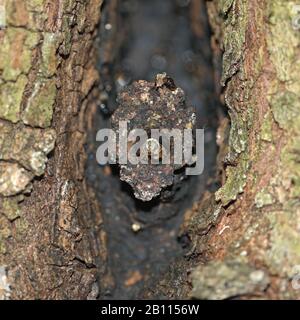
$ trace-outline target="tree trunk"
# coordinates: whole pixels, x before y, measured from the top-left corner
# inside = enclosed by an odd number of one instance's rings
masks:
[[[107,259],[106,239],[100,206],[86,182],[84,172],[86,153],[84,146],[96,107],[98,76],[96,69],[96,39],[102,0],[27,0],[0,0],[0,9],[5,7],[6,27],[0,30],[0,299],[95,299],[102,296],[110,280]],[[161,276],[161,280],[143,295],[147,297],[223,299],[228,298],[253,298],[258,297],[272,299],[299,298],[300,249],[299,245],[300,197],[300,65],[297,60],[299,56],[300,32],[295,23],[299,9],[295,1],[273,0],[213,0],[207,2],[207,10],[213,34],[211,40],[214,56],[217,91],[227,108],[229,117],[221,117],[217,137],[219,147],[218,166],[222,186],[214,193],[208,192],[186,212],[179,237],[190,239],[190,251],[171,265],[169,272]],[[219,79],[218,61],[222,55],[222,74]],[[118,1],[111,1],[113,11]],[[191,3],[197,7],[197,0]]]
[[[95,299],[99,293],[98,278],[105,272],[106,258],[105,236],[102,226],[101,214],[86,185],[84,175],[85,152],[84,147],[88,113],[91,109],[96,91],[95,85],[98,80],[98,75],[95,69],[96,62],[95,39],[100,13],[101,0],[84,1],[70,0],[55,1],[41,0],[11,0],[5,1],[6,27],[0,31],[0,102],[0,272],[6,285],[0,285],[0,298],[23,299],[64,299]]]
[[[243,297],[253,298],[258,297],[272,299],[299,298],[299,272],[300,266],[299,228],[300,214],[299,206],[300,192],[300,104],[299,100],[300,84],[299,46],[300,42],[299,28],[292,24],[299,18],[295,1],[272,0],[264,1],[228,0],[230,1],[207,1],[207,8],[213,32],[212,43],[216,58],[223,50],[222,73],[220,81],[224,89],[224,99],[230,118],[230,132],[227,140],[226,120],[221,122],[217,138],[220,146],[220,168],[223,168],[223,185],[215,194],[209,195],[186,214],[186,222],[182,229],[182,234],[187,235],[192,239],[193,247],[190,255],[173,266],[171,272],[154,289],[155,296],[163,294],[168,297],[221,298]],[[192,267],[191,276],[187,275],[187,267]]]

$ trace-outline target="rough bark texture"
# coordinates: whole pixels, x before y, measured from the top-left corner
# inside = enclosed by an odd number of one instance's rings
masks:
[[[103,230],[101,213],[85,183],[84,174],[86,124],[97,91],[94,86],[98,79],[94,48],[97,24],[100,17],[101,0],[14,0],[6,1],[0,0],[0,5],[5,2],[7,28],[0,30],[0,298],[79,299],[96,298],[105,288],[102,275],[106,274],[106,236]],[[190,237],[192,245],[189,253],[171,266],[170,271],[147,296],[210,298],[254,297],[273,298],[299,298],[299,291],[291,287],[300,262],[299,232],[300,210],[300,99],[300,69],[299,58],[300,32],[292,28],[297,1],[269,0],[214,0],[206,2],[213,32],[212,45],[217,60],[223,50],[223,70],[220,82],[224,88],[223,99],[228,109],[230,120],[222,119],[217,137],[220,148],[219,162],[221,174],[222,187],[214,194],[207,192],[201,202],[197,203],[186,214],[180,235]]]
[[[96,92],[94,86],[98,78],[95,68],[95,37],[100,14],[101,0],[82,1],[78,0],[12,0],[3,2],[6,12],[6,28],[0,31],[0,272],[3,280],[0,284],[0,298],[77,299],[96,298],[99,293],[98,277],[105,272],[106,253],[105,235],[102,229],[102,220],[99,208],[94,206],[91,194],[87,189],[84,178],[86,118]]]
[[[226,182],[215,195],[216,200],[221,202],[225,211],[216,229],[212,233],[208,243],[213,248],[211,255],[214,259],[222,260],[224,264],[233,261],[242,260],[242,265],[248,265],[260,272],[260,277],[253,278],[256,282],[266,284],[258,290],[249,291],[248,294],[262,296],[266,298],[298,298],[300,293],[291,286],[292,279],[295,275],[295,266],[300,264],[299,235],[300,210],[299,212],[300,184],[299,150],[300,144],[300,110],[299,97],[300,87],[298,58],[299,54],[300,32],[293,28],[292,22],[297,13],[294,9],[297,4],[295,1],[240,1],[208,2],[209,14],[213,28],[224,50],[222,83],[225,87],[225,101],[229,112],[231,123],[228,154],[225,167]],[[221,25],[215,18],[217,13],[222,16]],[[194,290],[195,296],[200,296],[199,291]]]
[[[299,298],[299,289],[291,284],[298,279],[300,259],[299,234],[300,209],[300,167],[299,163],[300,141],[300,104],[299,100],[300,84],[299,54],[300,32],[293,27],[292,22],[297,14],[295,1],[271,0],[260,1],[256,0],[207,1],[209,16],[213,32],[212,44],[218,57],[220,48],[223,52],[222,72],[221,83],[224,88],[224,98],[230,118],[230,133],[226,139],[228,128],[225,119],[220,126],[218,140],[220,147],[220,164],[223,169],[223,186],[213,195],[207,195],[201,203],[196,205],[186,215],[186,220],[181,233],[192,238],[193,247],[190,255],[173,266],[169,274],[158,285],[154,290],[154,294],[170,297],[221,298],[244,297],[283,298]],[[188,278],[187,266],[192,268]]]

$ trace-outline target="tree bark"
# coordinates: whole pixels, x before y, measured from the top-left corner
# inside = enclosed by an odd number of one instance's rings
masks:
[[[296,14],[295,10],[297,3],[293,1],[241,1],[208,2],[208,10],[215,35],[222,44],[223,54],[223,72],[221,82],[225,87],[225,100],[230,117],[231,124],[228,154],[225,167],[226,183],[215,193],[215,199],[221,203],[224,211],[217,226],[211,234],[207,244],[212,248],[211,257],[223,261],[242,260],[241,266],[249,265],[256,270],[261,270],[262,281],[267,285],[247,293],[253,296],[257,295],[267,298],[299,298],[299,292],[293,286],[295,267],[300,264],[299,237],[299,224],[300,170],[299,163],[300,139],[299,66],[297,62],[299,54],[300,32],[292,27]],[[217,12],[223,17],[221,24],[214,18]]]
[[[186,219],[182,229],[182,235],[188,236],[192,241],[192,249],[189,255],[172,266],[171,270],[151,292],[151,296],[206,298],[219,299],[237,297],[279,299],[300,298],[298,287],[300,256],[299,244],[300,198],[300,168],[299,164],[300,140],[300,104],[299,100],[300,84],[299,55],[300,33],[292,24],[297,17],[296,2],[278,0],[262,1],[230,0],[228,1],[207,1],[208,12],[213,32],[212,43],[216,58],[223,52],[221,84],[224,88],[222,98],[225,102],[230,119],[230,129],[228,138],[226,134],[229,128],[225,119],[221,123],[217,137],[220,147],[220,168],[222,168],[222,187],[214,194],[208,194],[186,214]]]
[[[0,31],[0,176],[0,271],[5,283],[0,289],[0,299],[95,299],[99,294],[99,279],[106,271],[106,248],[101,213],[85,183],[84,172],[85,152],[84,148],[88,115],[93,106],[98,75],[95,69],[96,61],[95,40],[100,13],[101,0],[82,1],[76,0],[62,0],[58,1],[44,0],[12,0],[3,2],[6,15],[6,28]]]
[[[94,299],[102,296],[108,280],[106,238],[100,209],[84,177],[85,150],[84,145],[91,118],[95,111],[95,99],[98,95],[95,42],[102,0],[81,1],[77,0],[12,0],[8,1],[0,0],[0,7],[5,3],[6,27],[0,33],[0,299]],[[220,149],[218,160],[222,187],[215,193],[206,192],[203,199],[186,212],[180,235],[191,239],[191,249],[187,255],[175,262],[157,285],[146,293],[147,297],[224,299],[229,298],[299,298],[298,281],[300,265],[299,230],[300,212],[300,111],[300,65],[297,60],[299,56],[300,32],[292,25],[297,13],[295,1],[271,0],[213,0],[206,3],[213,33],[212,40],[218,78],[217,62],[222,54],[222,76],[215,81],[223,87],[221,97],[228,110],[229,118],[221,119],[217,139]]]

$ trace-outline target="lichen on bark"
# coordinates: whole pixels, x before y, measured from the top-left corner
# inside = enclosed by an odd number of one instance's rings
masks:
[[[271,0],[259,1],[231,0],[233,1],[207,1],[208,13],[213,32],[213,44],[217,43],[223,51],[222,75],[220,82],[224,87],[224,98],[230,120],[230,131],[228,139],[221,139],[229,145],[221,145],[220,153],[227,152],[220,163],[223,174],[221,180],[223,184],[215,194],[207,195],[187,213],[181,233],[191,239],[192,247],[187,260],[182,259],[174,265],[168,275],[168,282],[162,281],[158,284],[156,290],[172,297],[221,298],[240,297],[254,298],[258,297],[276,299],[299,298],[299,290],[293,289],[292,280],[295,275],[295,266],[300,265],[299,232],[300,211],[299,164],[300,145],[299,52],[300,31],[293,27],[293,22],[297,14],[296,1]],[[248,277],[250,270],[259,270],[267,281],[261,286],[253,286]],[[187,287],[188,277],[183,270],[194,267],[189,279],[193,287],[191,292]],[[224,285],[226,278],[233,286]],[[180,292],[178,287],[184,288],[180,296],[175,292]],[[218,215],[214,216],[219,204]],[[194,256],[199,258],[192,262]]]
[[[100,292],[97,276],[105,271],[105,238],[100,210],[94,203],[83,178],[84,162],[83,151],[86,110],[91,104],[89,93],[95,90],[94,86],[98,76],[95,70],[95,46],[96,29],[100,16],[101,0],[94,0],[87,2],[76,0],[48,1],[44,0],[14,0],[4,1],[7,27],[0,31],[0,217],[1,221],[0,236],[0,264],[5,266],[10,290],[9,294],[10,298],[41,299],[57,298],[94,299]],[[102,265],[97,271],[96,264]]]
[[[216,35],[224,34],[219,41],[224,43],[223,68],[223,76],[226,80],[225,93],[225,101],[229,111],[231,126],[228,156],[224,159],[226,182],[216,193],[216,200],[222,202],[225,211],[216,228],[210,235],[209,246],[213,249],[210,256],[211,260],[222,261],[243,256],[252,267],[262,268],[272,279],[267,290],[253,290],[252,295],[258,294],[265,297],[290,298],[299,296],[299,292],[293,289],[291,283],[294,267],[300,263],[298,243],[299,199],[299,140],[300,134],[299,75],[298,64],[300,33],[293,27],[292,23],[295,13],[292,8],[296,6],[296,1],[257,1],[249,2],[234,0],[227,8],[225,20],[222,25],[216,23],[215,17],[210,17]],[[216,12],[217,2],[209,2],[209,12]],[[228,46],[228,41],[235,49]],[[235,37],[239,34],[239,42]],[[238,18],[233,16],[238,12]],[[228,73],[233,68],[234,72]]]

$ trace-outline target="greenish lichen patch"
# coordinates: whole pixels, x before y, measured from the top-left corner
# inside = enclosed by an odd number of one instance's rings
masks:
[[[6,81],[16,81],[18,77],[22,74],[28,74],[31,67],[32,57],[32,51],[34,47],[38,44],[39,40],[39,34],[35,32],[29,31],[23,28],[17,28],[9,27],[6,31],[4,37],[0,46],[0,70],[2,70],[2,79]]]
[[[268,112],[264,117],[264,118],[261,129],[261,133],[260,135],[261,139],[267,142],[272,142],[272,125],[273,121],[272,116],[270,112]]]
[[[46,32],[42,35],[44,36],[43,40],[42,49],[42,70],[44,74],[46,77],[50,77],[54,75],[55,74],[60,61],[57,55],[56,55],[59,45],[61,41],[62,37],[60,33],[52,33]]]
[[[0,255],[2,255],[6,253],[6,246],[4,241],[0,236]]]
[[[19,1],[13,0],[15,1],[5,1],[6,13],[6,20],[9,28],[12,27],[22,27],[32,31],[42,31],[43,29],[44,23],[47,18],[47,12],[44,6],[46,2],[45,0],[25,0],[27,1],[17,0]]]
[[[280,172],[282,176],[282,183],[287,190],[290,198],[300,198],[300,164],[299,160],[300,148],[300,135],[295,135],[291,137],[287,146],[283,148],[280,158],[281,160]]]
[[[192,281],[193,289],[191,294],[193,298],[200,299],[211,299],[215,300],[226,299],[234,297],[253,294],[254,295],[265,290],[270,281],[268,275],[263,271],[251,266],[241,259],[229,260],[223,261],[212,261],[204,265],[201,265],[194,269],[192,273]]]
[[[6,243],[6,239],[10,237],[11,235],[11,227],[10,223],[4,216],[0,214],[0,255],[3,254],[5,254],[7,250]]]
[[[57,91],[55,81],[54,79],[45,80],[41,79],[35,82],[33,90],[31,94],[26,103],[25,109],[22,115],[22,119],[24,123],[29,125],[33,127],[38,127],[45,128],[50,126],[52,121],[53,109],[55,101]]]
[[[16,219],[20,216],[21,212],[20,208],[19,207],[19,203],[23,200],[23,196],[21,195],[19,196],[18,196],[6,198],[1,199],[0,204],[0,213],[4,214],[7,219],[11,221],[15,220]]]
[[[290,129],[294,122],[299,120],[300,104],[299,96],[294,93],[287,91],[279,91],[275,94],[269,96],[269,100],[275,120],[279,125],[283,129]]]
[[[232,201],[237,199],[238,194],[242,193],[247,181],[247,172],[249,168],[249,163],[247,159],[240,159],[238,165],[235,167],[229,165],[226,169],[226,173],[227,179],[224,185],[215,193],[215,197],[217,201],[221,201],[224,206],[228,205]]]
[[[268,264],[271,271],[275,274],[279,274],[283,276],[292,277],[293,275],[293,267],[296,265],[300,265],[300,253],[299,230],[300,228],[299,223],[300,219],[299,200],[298,203],[294,203],[290,202],[286,204],[286,210],[275,212],[269,212],[268,217],[270,221],[270,246],[266,254],[265,259]],[[297,209],[295,211],[295,205],[297,205]]]
[[[271,193],[270,194],[266,189],[259,191],[256,195],[255,200],[255,204],[257,208],[261,208],[267,205],[270,205],[274,203],[275,201],[275,200]]]
[[[9,221],[4,217],[0,215],[0,235],[5,239],[9,237],[10,235],[11,237],[11,226]]]
[[[229,113],[231,121],[231,128],[229,138],[229,144],[231,149],[234,153],[239,154],[245,151],[246,149],[247,144],[248,140],[248,127],[247,129],[248,124],[238,113],[234,112],[233,112],[229,110]]]
[[[18,77],[17,82],[9,82],[0,84],[0,118],[10,121],[14,123],[19,121],[21,105],[23,95],[27,82],[27,78],[22,75]]]
[[[0,160],[11,161],[15,161],[17,162],[36,175],[41,176],[44,172],[47,159],[47,155],[54,147],[56,136],[54,129],[36,129],[28,127],[25,127],[18,129],[4,122],[0,122]]]
[[[300,80],[299,76],[300,72],[299,56],[300,36],[299,30],[293,29],[293,20],[298,11],[295,11],[297,1],[283,1],[276,0],[269,4],[269,19],[268,46],[271,61],[272,61],[277,74],[277,79],[270,88],[268,98],[274,118],[286,136],[285,145],[282,149],[280,155],[280,164],[278,174],[281,178],[278,182],[283,188],[290,199],[300,197],[300,167],[299,163],[300,145]]]
[[[32,171],[36,175],[40,176],[44,173],[47,160],[47,155],[50,151],[54,149],[55,140],[56,138],[55,131],[51,129],[45,130],[34,130],[26,128],[20,132],[17,132],[15,136],[16,147],[12,149],[12,154],[16,160],[23,164],[25,168],[27,168]],[[31,144],[29,147],[29,142]]]
[[[225,85],[226,81],[230,78],[239,70],[243,55],[246,33],[247,19],[248,1],[244,0],[235,0],[233,1],[223,1],[221,9],[223,13],[230,9],[231,10],[227,13],[227,17],[225,21],[224,36],[223,42],[224,48],[223,61],[222,84]]]
[[[27,0],[26,3],[27,3],[27,7],[29,11],[40,12],[42,12],[44,8],[45,0]]]
[[[273,1],[269,1],[269,23],[270,31],[267,38],[268,44],[268,49],[270,53],[270,57],[276,70],[277,74],[279,80],[285,82],[291,80],[291,77],[296,74],[293,70],[295,67],[299,72],[299,65],[295,56],[295,50],[300,42],[299,31],[294,28],[292,23],[296,13],[294,9],[299,3],[296,1],[289,1],[275,0]]]
[[[26,188],[34,176],[29,172],[19,165],[15,163],[11,163],[3,161],[0,161],[0,195],[5,196],[10,196],[18,194]]]

